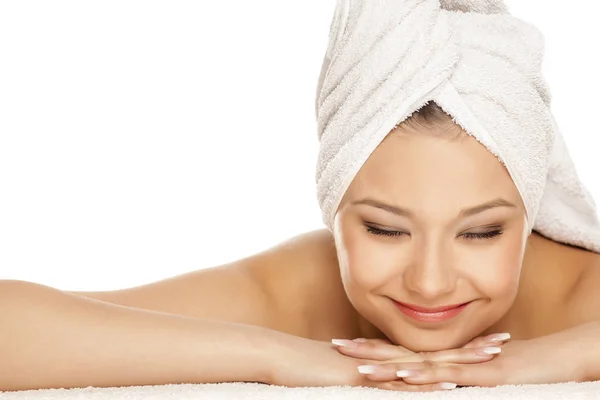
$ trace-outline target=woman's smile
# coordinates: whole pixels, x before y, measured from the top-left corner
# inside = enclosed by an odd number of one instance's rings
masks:
[[[434,323],[438,323],[447,321],[459,315],[471,302],[471,301],[464,303],[450,305],[446,305],[434,307],[425,307],[396,301],[392,299],[392,301],[397,308],[405,315],[419,322]]]

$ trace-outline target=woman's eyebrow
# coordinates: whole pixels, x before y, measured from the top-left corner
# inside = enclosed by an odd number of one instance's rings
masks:
[[[515,205],[502,198],[498,198],[479,205],[463,209],[458,213],[460,218],[474,215],[495,207],[509,207],[516,208]],[[362,204],[372,206],[400,216],[411,217],[414,215],[410,210],[389,204],[383,202],[372,198],[366,198],[350,203],[354,205]]]
[[[471,216],[492,208],[499,207],[505,207],[516,208],[516,205],[507,201],[507,200],[500,198],[495,199],[479,205],[461,210],[459,217]]]

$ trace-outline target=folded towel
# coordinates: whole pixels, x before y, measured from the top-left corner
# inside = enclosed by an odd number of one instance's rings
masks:
[[[355,387],[312,387],[290,388],[249,383],[191,384],[148,386],[109,388],[51,389],[0,393],[0,400],[108,400],[125,399],[129,400],[140,399],[167,399],[190,400],[194,399],[261,400],[293,400],[308,399],[331,400],[361,400],[365,399],[392,400],[402,399],[407,400],[464,400],[468,399],[489,400],[510,399],[514,400],[527,399],[560,400],[566,399],[591,400],[600,398],[600,381],[596,382],[506,386],[492,388],[470,387],[425,393],[421,392],[397,392],[371,388]]]
[[[363,164],[390,131],[429,101],[433,101],[448,113],[458,125],[480,142],[504,164],[523,199],[530,228],[553,240],[600,252],[600,224],[594,200],[580,181],[550,108],[551,95],[540,71],[544,52],[544,37],[534,26],[510,15],[502,0],[338,0],[330,28],[329,41],[319,79],[315,105],[320,146],[316,174],[318,199],[324,224],[331,230],[335,213],[344,193]]]

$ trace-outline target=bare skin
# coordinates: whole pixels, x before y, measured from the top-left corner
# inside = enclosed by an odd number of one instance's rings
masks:
[[[362,318],[347,300],[341,280],[332,235],[328,230],[322,229],[297,236],[266,251],[228,265],[194,272],[136,288],[105,292],[71,292],[77,294],[119,304],[201,318],[213,318],[262,326],[310,339],[328,341],[332,338],[384,338],[383,334]],[[506,316],[484,333],[510,332],[513,339],[528,339],[556,332],[600,318],[600,295],[597,290],[600,280],[600,255],[595,253],[552,241],[534,232],[528,240],[517,299]]]
[[[106,292],[65,292],[24,282],[0,282],[1,311],[4,327],[5,377],[0,386],[12,389],[51,387],[178,382],[222,382],[246,380],[289,386],[367,385],[386,389],[421,391],[447,389],[457,386],[560,382],[594,380],[600,377],[597,342],[600,325],[600,254],[562,244],[530,232],[527,212],[517,189],[503,164],[472,137],[447,135],[445,126],[423,129],[407,125],[389,135],[362,167],[339,203],[332,231],[322,229],[299,235],[262,252],[231,263],[132,288]],[[468,303],[459,316],[431,325],[403,314],[396,302],[426,307]],[[509,332],[513,338],[509,343],[493,342],[485,335]],[[156,365],[177,365],[169,376],[158,374]],[[130,363],[130,373],[115,375],[115,364]],[[41,373],[60,359],[64,369],[54,369],[46,377]],[[330,340],[366,338],[368,342],[337,342],[335,349]],[[395,375],[408,369],[422,369],[417,375]],[[93,365],[94,373],[85,373],[77,365]],[[566,370],[561,362],[567,358],[573,361]],[[211,365],[210,371],[199,369],[196,364]],[[43,333],[39,325],[53,328]]]
[[[479,334],[509,332],[514,340],[535,338],[600,319],[600,254],[555,242],[534,232],[527,236],[526,211],[516,187],[504,166],[484,146],[453,124],[427,128],[404,123],[390,133],[364,164],[346,191],[337,211],[333,232],[323,229],[299,235],[263,252],[223,266],[194,272],[140,287],[109,292],[75,293],[113,303],[183,315],[257,325],[305,338],[326,341],[336,338],[384,338],[415,351],[432,351],[458,347]],[[475,301],[462,323],[430,329],[407,322],[391,304],[390,298],[409,303],[433,306]],[[480,209],[472,215],[463,215],[464,209],[500,198],[511,205]],[[360,201],[370,197],[404,209],[401,215]],[[374,226],[396,235],[382,236],[370,232]],[[471,238],[481,232],[490,234],[484,238]]]

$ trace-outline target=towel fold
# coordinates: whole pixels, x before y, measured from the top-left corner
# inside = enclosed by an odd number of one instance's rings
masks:
[[[526,210],[529,227],[554,240],[600,252],[600,224],[594,200],[580,180],[551,111],[551,94],[541,72],[544,49],[544,36],[532,25],[510,15],[504,1],[496,0],[338,0],[330,27],[329,41],[319,78],[315,105],[320,146],[316,172],[317,195],[324,223],[331,231],[335,213],[344,193],[364,163],[389,132],[429,101],[433,101],[448,113],[458,125],[480,142],[504,164],[522,197]]]
[[[425,393],[421,392],[402,392],[364,387],[300,387],[292,388],[251,383],[187,384],[99,388],[94,387],[67,389],[46,389],[15,392],[0,392],[0,399],[5,400],[151,400],[167,399],[188,400],[310,400],[314,399],[325,400],[425,400],[466,400],[470,399],[487,400],[504,400],[508,398],[515,400],[532,399],[555,400],[573,399],[582,400],[598,400],[600,393],[600,381],[596,382],[522,385],[511,385],[496,387],[469,387],[451,390]]]

